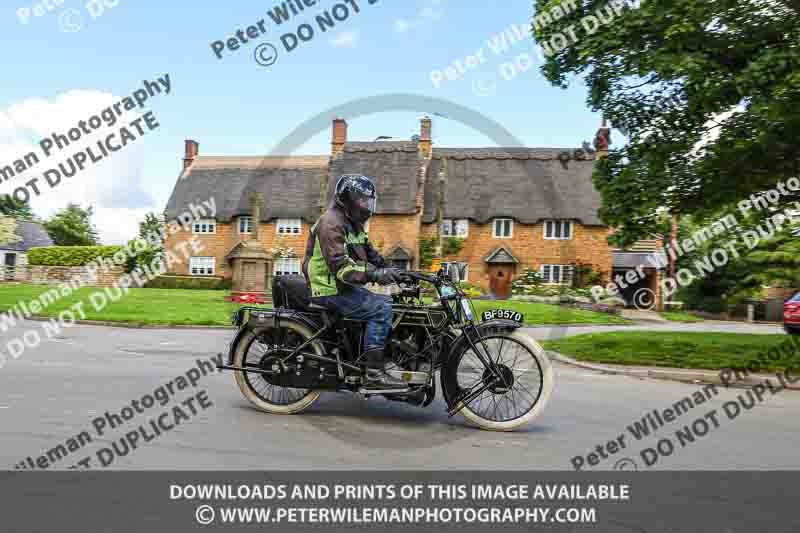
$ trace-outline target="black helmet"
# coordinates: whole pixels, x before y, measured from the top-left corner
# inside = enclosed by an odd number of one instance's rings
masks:
[[[377,197],[376,189],[372,178],[362,175],[343,175],[339,179],[336,185],[335,194],[335,200],[337,205],[343,209],[353,221],[363,225],[375,212]]]

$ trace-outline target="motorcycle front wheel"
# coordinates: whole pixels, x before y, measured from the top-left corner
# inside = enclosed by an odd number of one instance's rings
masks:
[[[271,366],[270,358],[289,353],[313,336],[312,332],[300,324],[286,321],[280,324],[279,329],[268,326],[247,331],[240,340],[234,352],[233,364],[238,367],[268,370]],[[297,414],[310,407],[320,397],[320,391],[291,388],[270,384],[265,375],[256,372],[234,371],[235,380],[245,398],[261,411],[276,414]],[[309,347],[321,355],[321,348],[313,342]],[[275,343],[279,340],[280,344]]]
[[[533,421],[544,409],[552,391],[554,379],[552,366],[542,347],[531,337],[519,331],[490,334],[484,337],[484,343],[476,343],[477,348],[493,359],[502,377],[502,383],[484,364],[468,343],[459,353],[452,354],[443,371],[443,377],[447,380],[447,389],[455,392],[455,398],[465,398],[473,392],[486,388],[481,394],[466,403],[460,412],[467,421],[483,429],[497,431],[512,431]]]

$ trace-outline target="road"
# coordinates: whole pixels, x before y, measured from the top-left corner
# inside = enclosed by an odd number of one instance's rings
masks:
[[[241,396],[230,373],[213,373],[198,380],[197,388],[177,391],[165,406],[156,405],[100,437],[91,424],[107,411],[116,413],[195,367],[197,358],[205,359],[225,349],[232,332],[223,330],[137,330],[78,325],[6,362],[0,373],[0,467],[11,469],[30,456],[33,460],[84,432],[91,437],[60,458],[48,461],[48,468],[66,468],[89,456],[91,467],[99,466],[98,450],[112,447],[114,441],[204,389],[211,406],[191,414],[178,425],[123,455],[124,450],[115,454],[108,468],[138,469],[569,469],[574,456],[585,456],[597,446],[625,434],[627,447],[600,460],[595,469],[610,469],[628,457],[644,470],[640,451],[665,436],[674,438],[674,431],[715,409],[719,425],[650,467],[669,469],[797,469],[796,443],[800,417],[800,393],[786,392],[766,397],[761,404],[730,421],[722,409],[723,402],[735,399],[742,390],[722,390],[704,405],[698,405],[656,435],[636,441],[625,428],[655,408],[661,410],[699,390],[699,386],[599,374],[556,364],[556,389],[544,414],[530,427],[515,433],[491,433],[470,428],[459,416],[448,419],[441,400],[424,409],[378,399],[365,400],[353,395],[327,393],[304,415],[285,417],[269,415],[253,410]],[[593,327],[552,330],[534,328],[527,330],[540,339],[610,328]],[[3,335],[6,341],[31,328],[41,331],[42,323],[29,322]],[[648,329],[699,329],[709,325],[644,325]],[[743,326],[758,332],[779,332],[779,328],[767,326]],[[739,325],[715,325],[714,329],[735,330]]]

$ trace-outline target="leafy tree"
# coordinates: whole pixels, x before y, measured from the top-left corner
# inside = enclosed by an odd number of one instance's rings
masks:
[[[55,244],[59,246],[93,246],[99,244],[98,234],[91,221],[93,210],[91,206],[85,209],[76,204],[71,203],[43,223],[45,229]]]
[[[128,249],[135,251],[134,256],[127,259],[125,268],[127,273],[137,269],[152,265],[154,261],[164,256],[164,243],[161,231],[164,225],[164,219],[153,213],[147,213],[143,221],[139,223],[138,242],[134,239],[128,243]]]
[[[151,236],[155,234],[160,236],[165,223],[163,216],[160,216],[152,212],[146,214],[144,220],[139,225],[139,237],[146,240],[151,240]],[[163,245],[163,238],[162,243]]]
[[[772,237],[761,241],[757,247],[743,259],[744,263],[751,267],[752,272],[746,282],[752,281],[762,285],[785,287],[800,287],[800,238],[798,234],[798,227],[794,225],[778,232]]]
[[[620,243],[627,243],[653,232],[664,212],[705,215],[800,174],[800,3],[793,0],[587,0],[571,2],[536,0],[533,36],[551,53],[541,70],[555,86],[566,87],[574,76],[583,76],[588,90],[588,106],[599,111],[630,138],[628,145],[611,151],[607,160],[598,166],[593,180],[603,197],[602,219],[619,230]],[[782,197],[784,205],[799,199],[797,192]],[[557,4],[577,6],[557,14],[554,10]]]
[[[35,220],[35,216],[29,204],[18,200],[11,196],[8,195],[4,196],[0,196],[0,216],[5,215],[20,220],[27,220],[31,221]]]
[[[22,239],[15,234],[16,222],[14,218],[4,216],[0,216],[0,245],[18,242]]]

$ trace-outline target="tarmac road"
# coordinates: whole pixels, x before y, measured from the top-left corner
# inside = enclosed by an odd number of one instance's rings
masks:
[[[241,396],[231,373],[212,373],[198,379],[196,388],[178,390],[176,378],[225,348],[233,332],[229,330],[140,330],[78,325],[7,362],[0,370],[0,466],[11,470],[29,457],[34,465],[43,455],[48,468],[68,468],[89,456],[88,466],[124,469],[571,469],[574,456],[586,456],[602,443],[604,458],[598,454],[595,469],[645,467],[640,450],[655,446],[659,438],[668,437],[676,449],[651,467],[669,469],[798,469],[796,442],[800,421],[800,394],[792,391],[769,395],[731,421],[723,409],[723,403],[747,392],[721,389],[711,399],[688,410],[653,436],[636,440],[627,427],[655,408],[662,412],[687,396],[702,390],[699,386],[601,374],[556,364],[556,387],[544,414],[526,429],[512,433],[492,433],[471,428],[458,416],[448,419],[441,399],[425,409],[379,399],[365,400],[355,395],[327,393],[304,415],[284,417],[256,412]],[[117,414],[168,382],[175,386],[167,404],[144,409],[114,429],[106,428],[101,438],[92,423],[107,411]],[[164,414],[169,429],[145,443],[142,436],[131,451],[118,439]],[[780,332],[779,328],[765,325],[643,325],[647,329],[747,328],[757,332]],[[610,329],[596,326],[553,330],[534,328],[527,330],[539,338]],[[674,432],[686,425],[694,428],[695,442],[680,443]],[[28,322],[2,337],[11,338],[43,324]],[[607,442],[622,436],[627,447],[611,453]],[[179,403],[204,390],[208,399]],[[182,405],[183,417],[176,417],[173,407]],[[91,437],[91,442],[76,437],[82,433]]]

